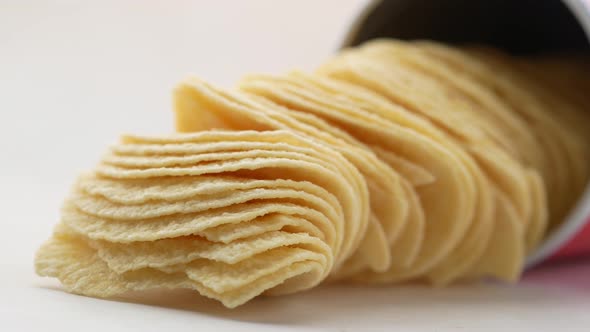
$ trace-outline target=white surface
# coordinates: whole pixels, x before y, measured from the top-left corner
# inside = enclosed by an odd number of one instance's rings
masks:
[[[58,217],[59,207],[76,173],[93,165],[109,143],[114,142],[120,132],[150,133],[171,131],[170,91],[176,82],[191,73],[228,87],[244,73],[255,71],[280,72],[293,67],[309,69],[334,51],[352,17],[361,6],[363,0],[305,1],[100,1],[90,2],[1,0],[0,5],[0,186],[1,228],[0,243],[0,331],[131,331],[170,331],[252,331],[329,328],[341,331],[357,331],[364,327],[402,331],[495,331],[506,328],[518,331],[590,331],[590,264],[569,265],[532,272],[517,288],[497,285],[463,286],[440,290],[411,287],[398,288],[322,287],[303,294],[281,298],[261,299],[233,311],[226,310],[216,303],[185,293],[166,296],[150,294],[138,303],[138,296],[121,301],[108,301],[70,295],[60,291],[56,282],[34,276],[31,259],[36,248],[49,234]]]

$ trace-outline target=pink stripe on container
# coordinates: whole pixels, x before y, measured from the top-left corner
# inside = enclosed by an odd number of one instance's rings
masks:
[[[590,215],[586,221],[585,226],[572,238],[559,249],[550,259],[568,258],[566,257],[580,256],[585,254],[590,256]]]

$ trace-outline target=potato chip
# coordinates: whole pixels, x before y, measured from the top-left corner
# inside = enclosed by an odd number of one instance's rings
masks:
[[[421,249],[423,243],[425,230],[425,220],[424,213],[417,194],[407,181],[403,181],[404,186],[410,205],[408,221],[398,239],[391,245],[389,249],[391,253],[392,265],[400,267],[402,269],[408,268],[413,265]],[[332,280],[339,280],[353,277],[363,271],[365,267],[364,258],[360,256],[354,256],[347,262],[346,269],[340,269],[333,272]]]
[[[160,268],[173,265],[186,264],[197,259],[204,259],[216,261],[228,264],[235,264],[248,259],[252,256],[273,249],[291,246],[304,248],[313,248],[315,252],[320,252],[331,258],[331,250],[321,239],[311,236],[306,233],[293,233],[282,231],[271,231],[258,236],[245,238],[227,243],[211,242],[198,237],[175,238],[144,242],[137,242],[126,244],[113,243],[104,241],[90,241],[90,245],[97,250],[101,259],[106,262],[113,271],[120,273],[143,268]]]
[[[537,173],[533,172],[529,172],[527,175],[527,179],[530,183],[531,190],[530,194],[537,203],[534,205],[541,207],[533,211],[533,216],[531,219],[531,223],[525,228],[525,246],[527,254],[533,252],[535,248],[537,248],[546,232],[549,220],[548,215],[546,194],[543,187],[543,181]]]
[[[123,182],[101,177],[95,174],[89,173],[79,177],[76,186],[83,192],[95,196],[100,196],[114,203],[129,204],[138,204],[153,201],[177,201],[201,196],[221,193],[233,190],[247,190],[257,188],[289,188],[312,194],[321,197],[342,214],[342,210],[336,197],[325,189],[310,182],[278,179],[274,180],[251,180],[243,178],[227,176],[228,177],[201,176],[188,179],[184,177],[172,178],[159,178],[151,180],[128,180]],[[190,180],[190,186],[186,185]]]
[[[398,239],[392,244],[390,248],[392,255],[392,260],[398,265],[403,268],[411,266],[415,261],[423,245],[425,229],[425,216],[418,195],[407,181],[403,181],[404,189],[409,202],[409,210],[408,221]]]
[[[268,214],[251,220],[241,222],[237,224],[224,224],[198,232],[197,235],[201,236],[213,242],[218,242],[229,243],[233,241],[259,235],[268,232],[282,230],[292,233],[304,233],[321,240],[328,244],[333,243],[333,236],[324,234],[320,229],[313,224],[308,222],[305,218],[294,215],[272,214]]]
[[[434,175],[430,173],[427,169],[385,149],[376,145],[374,145],[369,147],[375,152],[378,157],[388,163],[390,166],[401,174],[403,178],[407,180],[412,186],[417,187],[433,183],[436,179]]]
[[[305,218],[309,225],[310,230],[320,229],[328,244],[335,244],[336,240],[329,241],[339,235],[329,233],[330,227],[317,225],[325,225],[331,222],[324,215],[311,209],[287,203],[280,204],[276,203],[263,203],[247,204],[221,209],[212,210],[197,214],[175,215],[137,222],[131,222],[127,220],[113,220],[92,216],[81,212],[70,202],[66,202],[62,210],[62,221],[77,232],[83,234],[92,239],[101,239],[113,242],[119,242],[152,241],[165,238],[192,235],[199,235],[208,230],[222,226],[236,224],[250,221],[256,218],[272,214],[292,215]],[[232,227],[226,230],[231,233]],[[297,225],[298,229],[304,226]]]
[[[493,190],[493,186],[484,176],[482,172],[472,170],[478,185],[478,191],[476,205],[477,214],[463,238],[459,243],[447,257],[435,267],[428,272],[427,277],[434,285],[444,285],[449,283],[465,274],[469,269],[479,261],[485,250],[494,228],[494,211],[496,207],[494,203]]]
[[[126,205],[113,203],[105,199],[89,196],[79,193],[73,194],[72,201],[81,212],[100,217],[121,220],[142,220],[170,215],[196,213],[246,203],[250,201],[265,202],[284,202],[307,207],[325,215],[331,219],[342,218],[327,203],[320,198],[300,191],[288,189],[268,189],[260,188],[247,191],[233,191],[229,194],[219,194],[171,203],[167,202],[162,203],[152,202],[142,205]]]
[[[496,221],[492,236],[488,242],[488,246],[483,255],[478,262],[467,275],[470,277],[493,277],[507,281],[516,281],[522,271],[522,267],[524,263],[525,249],[523,238],[524,234],[524,228],[522,224],[517,221],[519,217],[512,205],[502,192],[496,191],[496,214],[494,218]]]
[[[83,242],[70,237],[56,236],[40,249],[36,258],[36,270],[39,275],[57,277],[70,292],[100,297],[108,297],[131,290],[143,290],[153,288],[182,288],[193,289],[205,296],[219,300],[226,306],[231,308],[240,305],[254,297],[271,288],[279,285],[289,279],[309,273],[316,275],[321,268],[319,263],[302,261],[288,266],[256,280],[256,281],[232,291],[220,294],[191,279],[185,273],[177,273],[171,274],[149,269],[141,270],[119,275],[109,270],[107,265],[99,259],[95,251]],[[292,289],[297,291],[314,286],[308,278],[298,278],[305,284],[291,285]],[[287,292],[282,288],[283,293]]]

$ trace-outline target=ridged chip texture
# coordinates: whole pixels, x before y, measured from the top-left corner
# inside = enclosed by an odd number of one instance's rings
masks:
[[[208,131],[162,138],[127,136],[107,153],[95,170],[79,177],[63,207],[61,220],[52,239],[40,249],[36,261],[39,274],[58,277],[66,288],[74,292],[98,296],[109,296],[126,291],[155,287],[177,287],[194,289],[231,307],[239,305],[264,292],[282,294],[311,288],[326,278],[336,264],[343,264],[343,243],[358,242],[363,233],[344,231],[344,226],[363,230],[369,221],[367,194],[366,183],[354,166],[343,157],[320,142],[285,131]],[[84,274],[101,275],[100,283],[78,279]]]
[[[293,293],[312,288],[323,282],[342,280],[363,283],[398,283],[418,280],[439,286],[449,283],[490,277],[511,282],[518,280],[527,254],[536,249],[550,229],[562,222],[590,178],[590,100],[585,90],[590,88],[590,65],[579,58],[516,58],[484,47],[456,48],[430,42],[375,41],[341,52],[312,73],[292,72],[282,75],[251,75],[242,79],[234,90],[220,89],[193,77],[181,83],[174,94],[177,134],[158,136],[127,135],[108,150],[94,169],[79,176],[62,207],[61,219],[50,238],[38,251],[34,264],[39,275],[58,278],[69,292],[106,298],[130,291],[154,288],[185,288],[217,300],[232,309],[261,294],[276,295]]]

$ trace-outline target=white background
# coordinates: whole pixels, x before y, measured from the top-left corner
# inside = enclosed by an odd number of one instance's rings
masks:
[[[222,1],[0,1],[0,331],[109,331],[214,330],[218,331],[334,328],[339,331],[355,331],[365,328],[405,331],[463,331],[508,329],[518,331],[590,331],[590,264],[564,265],[544,268],[531,272],[520,285],[513,287],[494,285],[461,286],[439,290],[417,287],[390,288],[322,287],[300,295],[258,300],[230,312],[216,303],[187,293],[132,295],[120,301],[107,301],[66,294],[60,291],[56,282],[35,277],[32,267],[33,252],[47,238],[58,219],[59,206],[77,172],[92,167],[108,144],[114,143],[121,132],[161,133],[172,131],[171,90],[180,79],[192,74],[228,88],[243,74],[251,72],[281,72],[293,68],[310,69],[335,51],[349,23],[365,0]]]

